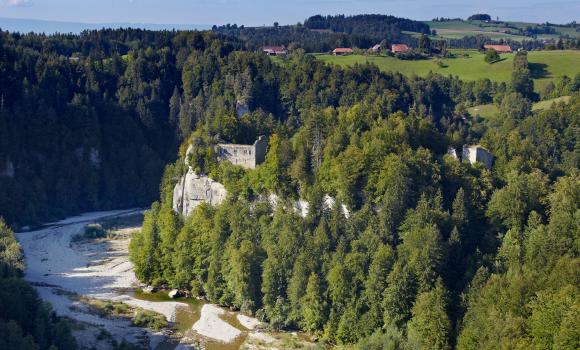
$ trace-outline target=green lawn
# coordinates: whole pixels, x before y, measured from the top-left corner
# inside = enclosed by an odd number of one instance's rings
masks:
[[[498,109],[496,105],[494,104],[485,104],[487,105],[482,105],[476,106],[469,108],[468,109],[469,114],[473,116],[477,115],[486,119],[490,119],[494,118],[497,114],[498,113]]]
[[[462,80],[471,81],[486,78],[499,82],[509,82],[513,71],[512,64],[514,54],[501,55],[503,60],[490,65],[484,62],[484,54],[474,50],[454,50],[458,54],[465,54],[469,56],[450,59],[442,59],[443,67],[440,67],[435,59],[415,61],[400,60],[394,57],[357,55],[343,56],[335,56],[324,54],[316,54],[317,58],[322,61],[344,66],[367,62],[375,64],[383,71],[399,72],[408,76],[413,75],[424,76],[431,72],[447,75],[459,76]],[[540,90],[553,78],[564,75],[573,76],[580,73],[580,51],[533,51],[528,53],[528,58],[535,82],[536,90]]]
[[[551,107],[553,103],[563,103],[561,102],[567,103],[571,100],[571,96],[563,96],[558,98],[557,98],[538,102],[533,105],[533,110],[536,111],[547,109]]]
[[[487,104],[485,105],[481,105],[468,108],[468,112],[473,116],[478,115],[486,119],[492,119],[496,117],[498,113],[498,109],[496,105],[492,104]],[[556,98],[535,103],[532,107],[532,111],[538,111],[546,109],[551,107],[553,103],[567,103],[571,100],[571,96],[565,96]]]
[[[480,21],[459,21],[441,22],[427,21],[423,23],[428,24],[431,28],[436,30],[439,38],[447,38],[458,39],[466,36],[483,35],[490,37],[492,39],[508,39],[520,41],[530,38],[519,35],[506,33],[507,31],[516,32],[513,28],[506,27],[503,23],[499,24],[493,23],[487,23]],[[538,39],[557,38],[561,35],[568,35],[576,37],[580,35],[574,28],[562,27],[555,27],[557,34],[545,35],[539,35]],[[535,27],[539,24],[520,22],[508,22],[509,26],[523,29],[529,26]]]

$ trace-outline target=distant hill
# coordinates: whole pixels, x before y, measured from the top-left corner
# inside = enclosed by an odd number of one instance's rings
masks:
[[[52,21],[28,19],[4,18],[0,17],[0,29],[15,32],[27,33],[31,32],[51,34],[54,33],[79,33],[85,30],[90,30],[106,28],[138,28],[152,30],[204,30],[211,29],[211,25],[199,24],[163,24],[141,23],[90,23]]]

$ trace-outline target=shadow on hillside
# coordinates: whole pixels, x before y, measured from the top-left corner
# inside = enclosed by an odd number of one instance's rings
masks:
[[[548,65],[543,63],[529,63],[528,65],[531,73],[531,77],[534,79],[538,79],[547,77],[549,76],[549,72],[547,70]]]

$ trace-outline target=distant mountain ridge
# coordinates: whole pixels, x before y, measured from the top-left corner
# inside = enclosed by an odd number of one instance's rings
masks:
[[[15,32],[27,33],[31,32],[51,34],[56,33],[73,33],[77,34],[85,30],[93,30],[105,28],[138,28],[152,30],[206,30],[211,29],[211,25],[203,24],[165,24],[143,23],[88,23],[76,22],[54,21],[30,19],[8,18],[0,17],[0,29]]]

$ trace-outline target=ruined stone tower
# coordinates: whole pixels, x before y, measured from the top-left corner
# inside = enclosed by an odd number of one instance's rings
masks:
[[[219,143],[216,148],[219,161],[230,161],[232,164],[241,166],[248,169],[252,169],[264,162],[268,145],[268,139],[264,136],[260,136],[254,143],[253,145],[247,145],[223,143]]]

